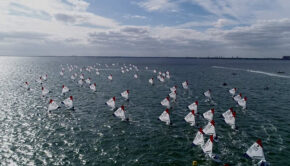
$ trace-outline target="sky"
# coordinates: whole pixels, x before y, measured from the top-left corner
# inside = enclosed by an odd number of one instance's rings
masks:
[[[133,0],[35,0],[0,0],[0,56],[69,56],[73,55],[82,56],[132,56],[141,57],[145,56],[152,57],[214,57],[218,56],[229,57],[279,58],[290,54],[290,0],[284,0]]]

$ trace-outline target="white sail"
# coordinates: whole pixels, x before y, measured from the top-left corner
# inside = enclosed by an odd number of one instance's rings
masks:
[[[112,75],[109,75],[108,78],[111,82],[113,78],[112,79]]]
[[[121,96],[127,100],[129,99],[129,90],[127,90],[123,92],[122,91]]]
[[[199,130],[196,135],[193,141],[193,145],[197,145],[196,146],[200,145],[200,146],[204,145],[204,133],[202,129],[203,128],[199,128]]]
[[[198,111],[198,101],[195,101],[195,102],[189,105],[188,108],[190,111],[192,110],[196,111],[195,112],[196,115]]]
[[[153,79],[152,77],[150,80],[149,78],[149,82],[152,86],[154,84]]]
[[[211,90],[209,89],[208,91],[204,92],[204,96],[205,96],[210,99],[211,99]]]
[[[94,92],[96,91],[96,83],[90,85],[90,89]]]
[[[170,79],[171,78],[169,74],[165,76],[167,77],[165,78]]]
[[[215,127],[215,123],[213,119],[212,121],[208,122],[208,123],[203,129],[204,133],[207,135],[214,135],[215,138],[216,136]]]
[[[170,118],[169,111],[167,108],[159,117],[160,120],[164,122],[166,122],[167,125],[171,124],[170,123]]]
[[[213,136],[211,135],[209,139],[206,143],[201,146],[202,149],[204,153],[210,157],[214,156],[212,155],[213,143]]]
[[[188,89],[188,81],[186,81],[182,83],[182,85],[184,89]]]
[[[174,91],[169,94],[169,95],[173,100],[174,102],[176,99],[176,91]]]
[[[247,109],[246,108],[247,97],[244,97],[244,98],[238,101],[238,105],[242,107],[243,109]]]
[[[260,160],[264,160],[265,162],[265,157],[264,155],[262,143],[261,139],[259,139],[246,151],[246,155],[251,158],[254,159]]]
[[[62,71],[59,73],[62,77],[64,74],[64,72]]]
[[[237,95],[233,98],[236,102],[237,102],[242,99],[242,94],[241,93]]]
[[[88,84],[91,84],[91,78],[88,78],[84,81]]]
[[[134,74],[134,78],[136,78],[137,80],[138,76],[137,74],[136,74]]]
[[[226,123],[231,126],[232,129],[235,129],[235,120],[236,112],[233,111],[233,108],[231,108],[229,109],[221,115],[224,117],[225,123]]]
[[[191,126],[194,126],[195,124],[195,111],[193,110],[187,114],[184,119],[185,119],[186,122],[190,123]]]
[[[63,85],[62,88],[62,93],[60,94],[64,94],[68,92],[69,92],[69,88]]]
[[[176,85],[170,88],[171,93],[172,92],[173,92],[177,90],[177,86]]]
[[[59,108],[58,104],[54,101],[51,99],[49,103],[48,110],[49,111],[55,110]]]
[[[121,107],[117,109],[114,113],[115,116],[122,119],[122,121],[123,121],[126,119],[125,114],[124,106],[122,105]]]
[[[237,90],[236,88],[233,88],[229,90],[229,93],[233,96],[234,96]]]
[[[42,88],[42,96],[46,96],[49,92],[49,90],[43,87]]]
[[[47,79],[47,75],[43,75],[42,78],[45,82]]]
[[[215,109],[211,109],[207,111],[208,112],[203,113],[203,117],[207,120],[209,121],[213,120],[214,110]]]
[[[106,103],[107,105],[113,109],[115,108],[115,97],[113,97],[109,99]]]
[[[156,73],[158,72],[154,69],[153,72]]]
[[[30,88],[29,84],[27,83],[29,82],[24,82],[26,83],[22,86],[27,90],[31,89]]]
[[[100,75],[100,72],[98,71],[96,71],[96,75]]]
[[[42,81],[42,77],[38,77],[40,78],[36,80],[37,83],[42,84],[43,80]]]
[[[73,108],[73,98],[71,95],[70,97],[64,100],[63,103],[67,109],[69,109]]]
[[[71,79],[74,80],[75,80],[75,75],[71,75]]]
[[[84,79],[84,74],[81,74],[80,77],[80,79]]]
[[[165,108],[170,108],[170,102],[169,97],[167,97],[161,101],[161,105],[167,107]]]
[[[80,79],[78,82],[79,85],[83,85],[83,79]]]

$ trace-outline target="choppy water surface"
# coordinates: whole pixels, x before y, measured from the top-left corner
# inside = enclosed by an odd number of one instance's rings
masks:
[[[290,101],[290,62],[286,61],[216,60],[207,60],[166,58],[111,58],[77,57],[0,57],[0,159],[1,165],[125,165],[191,165],[194,160],[198,161],[199,165],[218,165],[207,159],[200,148],[191,146],[198,128],[185,123],[183,119],[188,112],[187,106],[197,99],[200,103],[199,112],[203,113],[212,107],[204,101],[203,92],[210,88],[216,104],[214,119],[216,123],[216,131],[219,136],[219,142],[214,144],[214,153],[219,154],[222,160],[233,165],[252,165],[256,163],[243,158],[243,154],[258,138],[262,138],[266,159],[273,165],[288,165],[290,161],[289,157],[290,137],[289,131],[290,127],[289,105]],[[100,77],[93,72],[84,72],[85,78],[90,77],[97,85],[97,92],[91,92],[88,86],[80,87],[69,78],[76,70],[70,73],[67,69],[66,64],[84,67],[95,64],[100,62]],[[156,119],[165,110],[159,103],[169,92],[169,88],[175,85],[179,86],[177,92],[177,101],[173,106],[171,113],[172,126],[168,126]],[[117,107],[124,103],[130,122],[123,122],[112,116],[112,111],[104,104],[112,95],[117,97]],[[51,113],[47,112],[48,100],[52,98],[59,102],[65,99],[70,95],[74,96],[75,111],[67,110],[63,107]],[[244,111],[237,107],[228,92],[231,87],[237,87],[239,91],[248,97],[248,109]],[[220,115],[230,107],[234,107],[237,112],[236,124],[240,131],[233,131],[224,122]],[[163,72],[169,70],[171,74],[171,79],[161,83],[155,79],[155,86],[149,86],[148,79],[157,75],[152,72],[153,68]],[[41,86],[34,81],[42,74],[47,74],[48,78],[44,85],[51,91],[48,98],[41,97]],[[131,71],[124,74],[120,73],[120,66],[131,63],[139,67],[138,79],[132,78],[136,72]],[[124,101],[119,94],[126,89],[130,90],[130,102]],[[67,85],[71,90],[67,96],[61,96],[61,88],[63,84]],[[183,80],[188,80],[190,90],[186,92],[180,87]],[[27,91],[19,86],[26,81],[30,82],[31,90]],[[200,116],[197,120],[200,128],[208,123]],[[60,77],[61,63],[66,69],[64,76]],[[113,81],[109,82],[106,76],[113,73]],[[283,70],[286,74],[276,74]],[[149,70],[144,70],[145,66],[149,66]],[[228,86],[221,86],[225,81]],[[103,64],[109,64],[108,69]],[[268,86],[270,90],[263,90]]]

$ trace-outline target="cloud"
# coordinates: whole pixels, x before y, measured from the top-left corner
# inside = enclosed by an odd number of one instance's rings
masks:
[[[139,5],[139,6],[150,12],[155,11],[169,11],[174,12],[178,9],[178,5],[176,3],[172,2],[169,0],[145,0],[147,1],[143,1],[137,4]]]
[[[290,40],[290,19],[282,19],[280,20],[268,20],[258,22],[258,23],[251,26],[245,27],[241,27],[235,28],[231,30],[225,31],[223,36],[225,40],[229,41],[233,44],[240,47],[244,47],[253,48],[261,50],[266,49],[264,50],[275,49],[281,48],[289,50],[289,46]]]
[[[251,2],[247,7],[243,1],[237,1],[223,0],[219,1],[203,0],[187,0],[175,1],[163,0],[159,1],[153,0],[140,1],[139,5],[150,12],[157,11],[171,11],[180,9],[179,4],[188,2],[193,3],[197,3],[215,15],[209,19],[205,19],[201,21],[190,21],[180,25],[167,26],[162,24],[158,25],[137,26],[131,25],[124,25],[115,20],[98,15],[88,11],[90,3],[80,0],[70,0],[66,1],[52,0],[45,0],[41,1],[35,0],[28,1],[24,0],[12,0],[8,2],[0,3],[0,18],[2,18],[0,25],[0,55],[60,55],[73,55],[110,56],[199,56],[203,57],[212,56],[226,56],[230,57],[234,56],[247,57],[279,57],[287,54],[290,50],[290,18],[280,18],[290,12],[286,11],[287,2],[283,0],[273,2],[273,6],[269,6],[268,1],[266,0],[263,9],[252,10],[254,5],[252,3],[258,4],[259,0]],[[128,19],[145,19],[145,16],[137,15],[128,15]],[[273,10],[273,18],[266,12],[265,8]],[[241,25],[248,18],[250,20],[246,25]],[[279,8],[283,8],[280,16],[277,12]],[[280,6],[276,4],[284,5],[286,6]],[[201,26],[203,29],[199,30]]]
[[[124,18],[129,19],[147,19],[147,17],[146,16],[136,15],[125,15]]]

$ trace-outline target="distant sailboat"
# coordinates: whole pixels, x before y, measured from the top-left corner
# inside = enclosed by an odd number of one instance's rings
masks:
[[[165,122],[166,122],[167,125],[170,125],[171,124],[170,119],[170,117],[169,110],[167,109],[159,116],[159,120]]]

